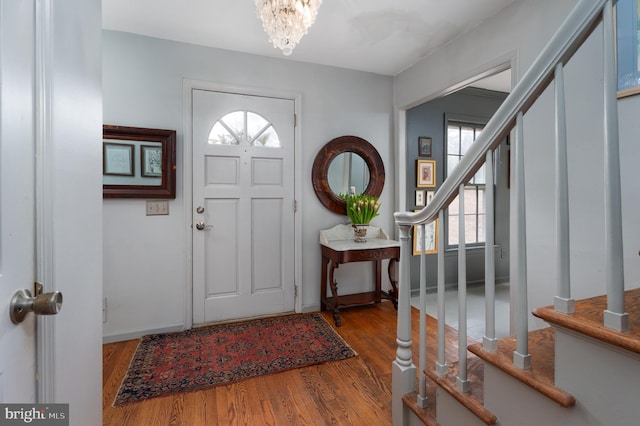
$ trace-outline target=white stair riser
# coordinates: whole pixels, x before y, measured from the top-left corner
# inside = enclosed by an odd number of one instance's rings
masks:
[[[570,331],[556,327],[555,358],[555,379],[557,385],[575,396],[578,408],[583,409],[596,424],[617,425],[637,425],[640,420],[640,405],[638,398],[640,387],[640,355],[627,351]]]

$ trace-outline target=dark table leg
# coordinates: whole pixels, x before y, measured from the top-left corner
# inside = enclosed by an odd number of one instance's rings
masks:
[[[337,327],[341,326],[341,320],[339,314],[340,314],[339,307],[339,299],[337,283],[334,278],[334,270],[340,266],[332,261],[330,261],[329,272],[329,282],[332,294],[333,314],[334,321]]]
[[[382,264],[382,260],[376,260],[372,263],[374,264],[375,288],[375,303],[381,302],[382,296],[381,276]]]
[[[390,282],[392,287],[387,294],[389,299],[391,300],[394,306],[397,311],[397,299],[398,295],[397,286],[397,280],[395,280],[395,275],[397,260],[392,258],[389,262],[388,269],[388,273]]]
[[[321,288],[320,303],[320,307],[321,311],[327,310],[326,302],[327,296],[326,291],[327,293],[327,269],[329,261],[329,258],[322,256],[321,261]]]

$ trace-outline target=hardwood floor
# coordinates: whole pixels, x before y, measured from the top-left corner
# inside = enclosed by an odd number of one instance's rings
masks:
[[[107,344],[103,348],[103,424],[117,426],[186,425],[190,426],[211,425],[391,425],[391,362],[395,359],[396,343],[396,312],[389,301],[378,304],[342,310],[342,327],[335,328],[359,355],[347,360],[293,370],[207,390],[154,399],[117,408],[112,405],[116,394],[137,345],[137,340]],[[417,354],[417,335],[413,337],[414,354]],[[334,326],[330,313],[324,312],[325,318]],[[417,313],[414,309],[414,321],[417,321]]]

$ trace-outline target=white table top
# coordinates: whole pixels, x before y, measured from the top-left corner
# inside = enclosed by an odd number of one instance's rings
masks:
[[[341,224],[327,230],[320,231],[320,244],[330,248],[336,251],[363,250],[368,249],[377,249],[393,247],[400,247],[400,242],[389,239],[388,235],[379,227],[369,226],[367,231],[366,242],[355,242],[353,228],[351,224]]]

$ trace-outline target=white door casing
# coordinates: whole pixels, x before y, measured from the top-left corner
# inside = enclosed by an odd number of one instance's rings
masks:
[[[289,312],[293,311],[295,298],[294,269],[294,100],[201,90],[192,90],[192,151],[193,287],[193,323],[198,324]],[[216,144],[207,142],[214,123],[234,111],[262,117],[276,131],[280,147],[257,146],[251,143],[252,133],[259,133],[262,129],[249,133],[249,137],[241,131],[239,144]],[[200,222],[206,226],[201,231],[195,226]],[[198,213],[198,207],[204,207],[203,213]]]
[[[34,4],[30,1],[0,1],[0,299],[3,305],[0,318],[0,403],[27,403],[36,401],[35,372],[36,322],[34,316],[30,314],[20,325],[13,324],[9,316],[9,304],[12,296],[18,289],[29,289],[32,293],[35,276],[34,251],[35,240],[34,151],[34,83],[33,79],[34,63]]]

